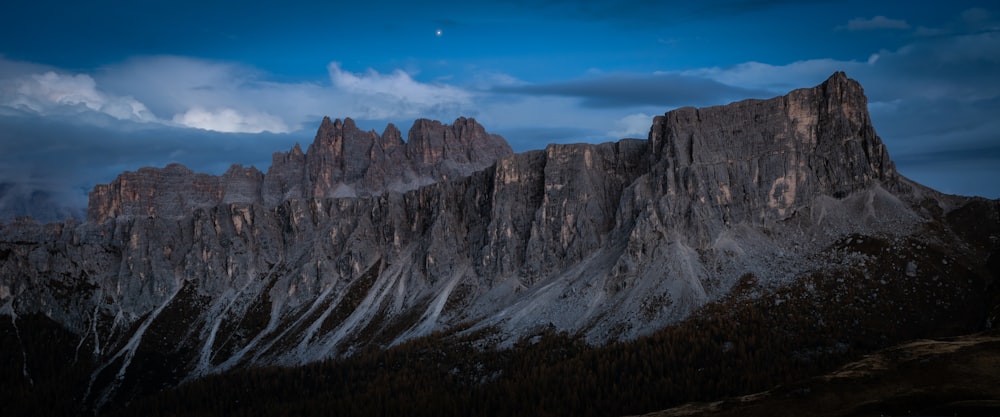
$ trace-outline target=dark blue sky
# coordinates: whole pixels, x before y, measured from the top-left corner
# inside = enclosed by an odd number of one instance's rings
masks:
[[[875,126],[903,174],[946,192],[1000,197],[1000,59],[1000,7],[989,1],[928,2],[715,0],[701,1],[568,1],[404,2],[106,1],[40,1],[8,3],[0,17],[0,183],[21,183],[20,191],[50,190],[80,204],[94,183],[110,181],[119,171],[178,161],[198,170],[219,173],[232,161],[266,168],[272,152],[286,150],[295,142],[309,143],[322,115],[354,118],[363,127],[381,131],[388,121],[406,129],[418,116],[450,121],[459,116],[474,116],[490,130],[504,135],[516,150],[538,149],[551,142],[593,142],[645,136],[653,116],[683,105],[706,106],[752,97],[765,98],[819,83],[840,69],[865,85]]]

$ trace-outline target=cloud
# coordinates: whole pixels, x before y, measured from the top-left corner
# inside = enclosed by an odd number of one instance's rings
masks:
[[[904,20],[898,19],[891,19],[881,15],[879,15],[869,19],[861,18],[856,18],[849,20],[847,24],[843,26],[838,26],[838,29],[852,31],[861,31],[887,29],[895,29],[900,30],[905,29],[909,29],[910,25]]]
[[[1000,129],[1000,120],[994,116],[1000,112],[1000,97],[989,100],[968,101],[943,99],[935,100],[901,100],[896,106],[878,106],[872,110],[872,118],[877,130],[882,137],[900,173],[913,180],[943,192],[964,195],[978,195],[993,198],[1000,198],[1000,184],[995,179],[1000,177],[1000,137],[996,136]]]
[[[993,14],[989,10],[982,8],[977,7],[975,8],[971,8],[966,10],[961,13],[962,20],[971,25],[976,25],[988,22],[992,19]]]
[[[328,82],[281,82],[271,80],[269,74],[244,65],[174,56],[150,56],[133,58],[121,63],[104,66],[92,73],[72,73],[46,67],[0,59],[0,106],[40,114],[60,113],[81,119],[94,118],[84,113],[101,113],[117,119],[180,126],[224,132],[287,132],[310,128],[323,116],[376,120],[424,117],[449,119],[462,115],[475,117],[474,92],[449,84],[420,82],[402,69],[385,74],[370,70],[356,73],[346,70],[336,61],[328,65]]]
[[[976,34],[993,33],[1000,31],[1000,20],[997,19],[995,13],[984,8],[976,7],[964,10],[955,18],[940,23],[935,27],[919,26],[914,30],[914,35],[921,37],[932,38],[939,38],[951,36],[972,35]]]
[[[11,74],[0,82],[3,85],[0,104],[10,107],[24,109],[43,114],[65,112],[84,109],[105,114],[121,120],[146,121],[155,121],[156,117],[140,102],[129,96],[116,96],[99,91],[97,84],[93,78],[85,74],[65,74],[51,71],[41,73],[19,74]]]
[[[327,85],[308,82],[275,82],[268,79],[268,74],[248,66],[232,63],[173,56],[151,56],[134,58],[119,64],[104,66],[94,77],[109,91],[130,94],[143,101],[154,112],[170,122],[196,128],[230,132],[257,132],[262,131],[283,132],[301,129],[321,118],[325,111],[336,111],[337,107],[331,104],[334,94]]]
[[[870,101],[879,102],[914,99],[938,100],[957,99],[971,101],[1000,96],[1000,79],[994,75],[1000,73],[1000,31],[919,39],[895,50],[880,50],[864,60],[810,59],[779,65],[757,62],[748,62],[726,67],[710,67],[675,72],[686,77],[701,77],[726,85],[740,86],[752,90],[765,90],[776,96],[791,89],[819,84],[835,71],[843,71],[863,84]]]
[[[742,86],[748,89],[765,91],[764,96],[771,96],[783,94],[792,89],[815,85],[822,81],[836,71],[845,71],[852,76],[867,64],[861,62],[830,59],[824,58],[798,61],[783,65],[776,65],[751,61],[727,67],[711,67],[680,71],[676,74],[686,77],[707,79],[725,85]]]
[[[499,86],[493,89],[494,92],[533,95],[547,95],[580,98],[584,106],[595,108],[624,108],[640,106],[659,106],[665,108],[686,105],[700,105],[719,104],[743,98],[760,96],[763,92],[734,85],[729,85],[703,77],[693,77],[683,73],[665,72],[648,74],[628,73],[610,74],[564,82],[541,84]]]
[[[173,57],[155,57],[133,60],[123,65],[107,67],[93,74],[71,73],[41,66],[9,61],[0,58],[0,106],[40,115],[74,117],[82,121],[106,123],[104,119],[88,114],[97,113],[120,120],[165,125],[176,125],[222,132],[287,132],[291,130],[281,117],[258,109],[258,103],[274,103],[259,96],[266,83],[257,83],[253,72],[237,66]],[[289,101],[295,99],[296,85],[276,86],[273,96],[284,96]],[[139,95],[153,105],[155,112],[131,94]]]
[[[382,74],[370,69],[363,73],[355,73],[343,70],[338,62],[334,62],[328,65],[328,69],[333,88],[351,98],[353,107],[358,117],[370,119],[385,119],[393,117],[408,117],[432,114],[463,113],[471,111],[472,94],[460,88],[444,84],[431,84],[418,82],[401,69],[388,74]]]
[[[289,128],[280,118],[264,113],[246,115],[236,110],[229,108],[224,108],[211,111],[196,107],[185,112],[174,116],[173,122],[185,126],[221,132],[246,133],[258,133],[262,132],[283,133],[289,132]]]
[[[132,171],[145,166],[163,166],[177,161],[199,172],[221,174],[233,163],[255,166],[265,171],[275,151],[287,151],[296,142],[303,142],[310,139],[309,135],[260,133],[256,134],[225,133],[158,124],[116,120],[118,124],[103,126],[70,118],[56,118],[30,113],[14,115],[0,115],[0,189],[0,218],[5,214],[34,214],[48,220],[60,220],[67,213],[79,213],[86,207],[87,195],[95,184],[108,183],[123,171]],[[17,207],[37,196],[47,199],[43,212],[29,211],[32,207]]]
[[[610,136],[621,138],[645,138],[648,136],[652,122],[653,116],[643,113],[636,113],[622,117],[615,122],[616,129],[608,132]]]

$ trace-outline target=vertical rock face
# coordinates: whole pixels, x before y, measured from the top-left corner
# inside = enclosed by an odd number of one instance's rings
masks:
[[[135,172],[125,172],[109,184],[96,186],[91,193],[88,205],[88,216],[89,220],[102,221],[119,215],[134,216],[153,216],[173,217],[189,215],[195,208],[213,206],[223,202],[259,202],[260,196],[259,190],[263,175],[253,167],[247,168],[234,164],[222,177],[196,173],[179,164],[171,164],[164,168],[142,168]]]
[[[409,159],[418,164],[432,166],[446,162],[450,167],[439,167],[443,171],[451,171],[452,176],[465,175],[481,168],[482,161],[495,161],[512,153],[511,149],[502,138],[497,135],[487,133],[474,119],[459,118],[451,125],[444,125],[437,121],[422,119],[416,121],[408,133],[407,152]],[[441,172],[446,176],[449,172]]]
[[[623,140],[619,142],[594,145],[549,145],[544,151],[532,152],[501,160],[496,169],[492,223],[485,253],[481,258],[484,263],[494,265],[491,274],[498,276],[511,274],[530,284],[577,263],[611,243],[611,235],[615,230],[621,196],[627,186],[648,170],[646,141]]]
[[[236,165],[220,177],[196,174],[178,165],[127,173],[92,192],[88,223],[51,226],[17,223],[0,227],[0,313],[41,314],[79,334],[99,365],[90,381],[116,381],[90,390],[89,402],[102,403],[130,376],[155,371],[141,367],[169,354],[180,378],[245,366],[300,363],[346,355],[368,346],[385,346],[467,322],[504,344],[552,325],[598,343],[650,333],[723,295],[740,276],[751,272],[764,283],[781,283],[811,271],[865,266],[833,252],[849,236],[925,240],[920,231],[946,230],[934,238],[975,255],[954,254],[948,266],[973,271],[997,249],[984,247],[999,238],[979,235],[1000,227],[967,229],[968,220],[996,208],[961,211],[969,200],[943,197],[899,176],[870,123],[861,86],[839,72],[821,85],[767,100],[749,100],[718,107],[677,109],[654,119],[648,139],[599,144],[555,145],[513,156],[504,139],[488,133],[472,119],[460,118],[450,125],[418,119],[403,142],[400,131],[390,124],[381,135],[359,130],[351,120],[324,120],[306,153],[298,146],[275,155],[267,174]],[[953,219],[951,224],[924,224],[942,216]],[[164,334],[172,335],[170,347],[163,347]],[[979,236],[966,242],[955,236]]]
[[[650,134],[651,155],[656,192],[667,200],[663,217],[686,222],[691,226],[710,224],[726,225],[747,222],[761,224],[787,218],[819,194],[841,198],[876,184],[893,185],[897,178],[895,169],[881,140],[874,132],[867,110],[867,102],[862,86],[839,71],[818,87],[793,91],[787,95],[766,100],[747,100],[723,106],[704,108],[682,108],[655,118]]]
[[[306,194],[305,175],[306,158],[299,144],[295,144],[288,153],[277,152],[273,154],[271,164],[261,186],[263,200],[266,205],[272,206],[289,199],[298,198]],[[92,219],[104,219],[111,217],[101,211],[90,215]]]
[[[220,203],[262,203],[271,207],[292,198],[356,197],[380,193],[387,190],[406,191],[441,180],[468,175],[491,165],[513,151],[502,137],[489,133],[473,119],[458,118],[452,126],[420,118],[410,130],[409,142],[403,143],[399,130],[392,124],[388,125],[382,135],[361,131],[351,118],[333,121],[327,117],[323,119],[313,142],[305,154],[297,144],[288,153],[275,153],[267,175],[262,175],[253,168],[245,169],[236,165],[221,177],[198,175],[176,163],[163,169],[144,168],[137,172],[126,172],[110,184],[97,186],[91,194],[87,218],[92,221],[105,221],[120,215],[186,216],[196,208],[213,206]]]

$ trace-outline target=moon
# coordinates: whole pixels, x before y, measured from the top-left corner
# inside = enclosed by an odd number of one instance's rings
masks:
[[[441,37],[443,33],[444,32],[440,29],[436,29],[435,34],[437,37]]]

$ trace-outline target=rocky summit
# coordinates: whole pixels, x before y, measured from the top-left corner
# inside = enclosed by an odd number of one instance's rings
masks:
[[[93,222],[102,222],[123,215],[137,216],[178,217],[190,216],[195,209],[212,207],[220,204],[245,203],[271,207],[291,199],[368,196],[388,191],[403,192],[450,178],[466,176],[494,164],[499,159],[513,153],[503,137],[487,133],[474,119],[458,118],[452,126],[424,119],[417,120],[409,132],[407,142],[403,142],[400,132],[393,124],[388,125],[382,135],[361,131],[350,118],[333,121],[324,117],[313,143],[304,154],[298,145],[286,153],[275,153],[269,171],[264,175],[253,167],[234,165],[221,176],[199,175],[176,163],[161,169],[147,168],[122,174],[110,184],[96,186],[90,196],[87,219]]]
[[[941,194],[900,176],[872,125],[862,86],[839,71],[820,85],[766,100],[746,100],[718,107],[677,109],[652,119],[648,140],[625,139],[615,143],[558,145],[519,154],[472,119],[459,118],[451,125],[418,119],[403,142],[399,129],[390,124],[381,135],[359,130],[351,119],[322,121],[312,145],[276,154],[267,173],[236,165],[220,177],[195,173],[179,165],[128,172],[91,192],[87,221],[40,225],[23,219],[0,228],[0,312],[7,317],[4,365],[33,378],[25,319],[71,334],[73,357],[88,360],[78,401],[86,410],[125,403],[166,386],[233,369],[304,364],[385,348],[437,332],[452,332],[490,346],[508,347],[547,330],[576,335],[593,346],[639,338],[686,319],[704,305],[728,298],[744,277],[752,276],[763,289],[795,284],[805,277],[863,275],[866,279],[898,285],[932,278],[956,295],[938,307],[960,328],[978,328],[997,319],[988,298],[1000,258],[1000,202]],[[829,304],[861,302],[839,297]]]

